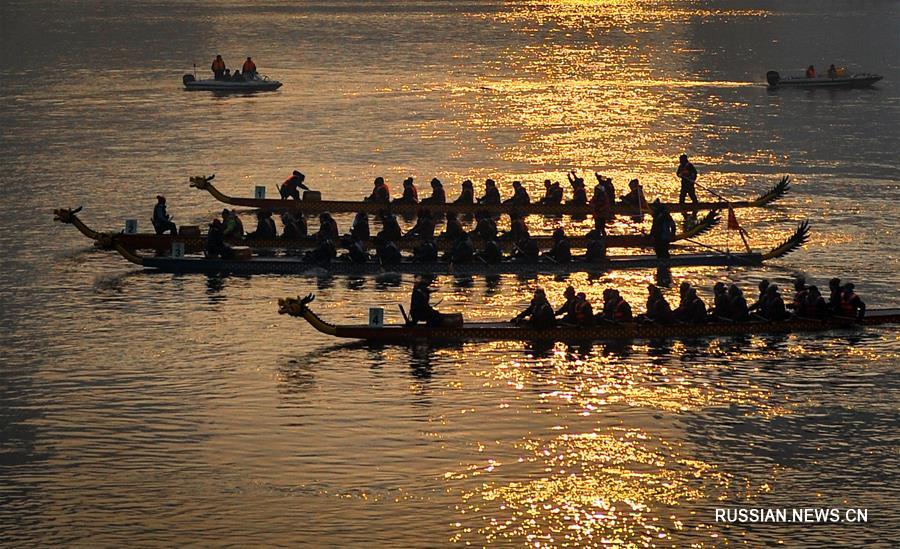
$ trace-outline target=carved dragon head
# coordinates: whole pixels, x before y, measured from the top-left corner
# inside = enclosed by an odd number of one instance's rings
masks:
[[[288,298],[279,299],[278,303],[279,307],[279,314],[288,314],[292,316],[302,316],[303,312],[307,309],[307,305],[315,299],[315,295],[311,293],[304,297]]]
[[[190,177],[190,186],[202,190],[206,190],[210,182],[214,179],[215,175],[214,174],[210,176],[194,176]]]
[[[83,206],[73,209],[64,209],[62,208],[53,210],[54,216],[54,220],[60,222],[69,224],[73,223],[75,214],[76,214],[82,210]]]

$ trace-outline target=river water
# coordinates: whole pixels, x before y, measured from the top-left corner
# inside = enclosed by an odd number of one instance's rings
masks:
[[[52,208],[85,205],[81,216],[95,229],[118,229],[131,217],[146,231],[156,193],[165,194],[177,224],[204,224],[222,208],[210,195],[188,188],[188,176],[213,173],[224,192],[248,197],[256,185],[272,186],[298,168],[329,198],[359,198],[378,174],[395,184],[410,174],[423,186],[437,175],[454,196],[462,179],[496,178],[508,194],[510,181],[523,178],[535,194],[545,176],[562,179],[568,169],[611,175],[618,187],[639,176],[649,195],[675,198],[677,155],[690,154],[704,186],[733,197],[755,196],[789,174],[795,187],[773,208],[738,211],[754,248],[769,249],[807,218],[814,233],[806,248],[763,268],[675,270],[669,296],[683,279],[708,289],[719,279],[751,289],[764,276],[786,287],[798,273],[824,288],[832,275],[853,281],[871,308],[900,306],[898,224],[900,125],[900,5],[895,2],[553,1],[479,2],[149,2],[11,1],[0,4],[0,254],[0,540],[11,545],[233,544],[435,546],[454,544],[534,546],[897,545],[900,513],[900,347],[895,327],[833,334],[733,338],[534,349],[516,342],[450,347],[376,347],[330,340],[299,320],[276,315],[277,298],[315,292],[317,311],[333,322],[362,322],[371,306],[385,306],[388,322],[399,321],[395,303],[407,303],[412,277],[203,277],[144,273],[52,219]],[[585,276],[441,277],[435,284],[441,309],[479,320],[511,317],[540,285],[557,301],[569,283],[598,301],[604,287],[617,286],[640,312],[651,271]],[[286,83],[275,93],[225,97],[181,90],[182,73],[205,70],[217,52],[231,65],[252,54],[261,72]],[[768,91],[763,84],[767,69],[796,70],[811,64],[882,73],[886,80],[867,90]],[[727,524],[715,521],[715,508],[868,508],[865,524]],[[712,246],[740,246],[721,227],[703,240]],[[538,231],[577,224],[564,220],[533,221]],[[645,229],[625,220],[612,227],[617,233]]]

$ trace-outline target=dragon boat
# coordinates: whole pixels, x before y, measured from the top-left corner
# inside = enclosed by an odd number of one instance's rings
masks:
[[[685,338],[802,332],[819,332],[833,330],[853,330],[861,327],[900,323],[900,309],[869,310],[862,320],[840,317],[830,317],[823,319],[795,318],[782,321],[753,320],[745,322],[730,322],[718,321],[699,324],[662,324],[647,322],[606,323],[591,327],[562,326],[538,329],[525,324],[519,325],[509,322],[477,322],[445,327],[429,327],[422,325],[339,325],[328,323],[309,308],[314,296],[310,294],[305,297],[279,299],[279,313],[302,318],[318,331],[329,336],[361,340],[374,343],[407,344],[421,342],[499,341],[548,341],[579,342],[648,339]]]
[[[384,265],[374,261],[356,264],[341,258],[325,263],[310,262],[301,257],[260,255],[237,259],[208,258],[201,256],[183,256],[179,257],[143,255],[127,248],[113,236],[112,243],[117,252],[132,263],[156,271],[180,273],[233,274],[288,274],[317,276],[323,273],[354,276],[373,275],[388,272],[402,274],[445,275],[556,274],[564,274],[576,272],[601,273],[614,270],[708,266],[758,266],[769,260],[785,256],[803,245],[809,238],[809,225],[804,221],[789,238],[768,252],[738,253],[723,252],[679,254],[663,259],[647,255],[609,256],[603,261],[590,262],[581,260],[559,263],[546,259],[535,262],[509,261],[490,263],[475,259],[470,262],[459,264],[441,262],[421,263],[405,259],[399,263]]]
[[[74,209],[56,209],[53,213],[56,221],[72,225],[99,247],[112,250],[114,239],[126,248],[133,250],[152,250],[163,252],[171,250],[173,242],[183,242],[187,253],[196,253],[205,249],[205,236],[185,234],[173,235],[158,235],[154,233],[144,233],[126,234],[122,232],[98,231],[91,228],[77,216],[82,207]],[[300,250],[314,248],[317,244],[316,237],[311,236],[295,239],[278,238],[274,239],[252,239],[246,238],[230,240],[229,244],[249,247],[253,249],[278,250]],[[634,235],[607,235],[605,241],[608,248],[648,248],[654,246],[650,236],[642,234]],[[719,223],[720,219],[718,212],[713,210],[690,228],[675,235],[674,241],[694,238],[707,232]],[[401,239],[397,244],[401,249],[411,250],[421,244],[421,239],[417,238]],[[552,236],[533,236],[539,248],[547,249],[553,246]],[[586,248],[589,242],[586,237],[573,236],[568,238],[574,248]],[[453,243],[439,236],[436,240],[439,250],[446,251]],[[512,242],[501,240],[501,245],[507,253],[512,247]],[[473,244],[479,249],[483,247],[482,239],[473,237]]]
[[[436,213],[472,214],[483,213],[494,215],[516,213],[523,215],[542,215],[555,216],[566,215],[587,217],[594,212],[591,205],[578,206],[570,204],[546,205],[535,203],[526,205],[446,204],[430,204],[426,206],[419,204],[380,203],[365,201],[320,200],[318,193],[305,193],[302,200],[286,199],[242,198],[229,196],[217,189],[211,182],[215,175],[190,177],[190,186],[208,192],[219,201],[234,206],[270,210],[294,210],[306,214],[329,213],[351,213],[358,212],[376,214],[386,210],[396,214],[415,215],[423,206]],[[727,208],[752,208],[765,206],[783,197],[790,190],[790,179],[785,175],[773,188],[752,200],[728,202],[724,201],[691,203],[665,203],[670,212],[690,212],[712,210],[723,210]],[[611,208],[611,213],[632,216],[650,213],[648,209],[639,209],[631,205],[618,203]]]

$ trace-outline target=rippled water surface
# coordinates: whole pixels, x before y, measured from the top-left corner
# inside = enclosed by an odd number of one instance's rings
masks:
[[[535,195],[544,177],[562,178],[568,169],[609,174],[619,187],[638,176],[651,196],[678,197],[674,170],[681,151],[692,155],[704,186],[732,198],[755,196],[789,174],[795,188],[773,208],[738,212],[754,248],[769,249],[808,218],[814,234],[806,248],[764,268],[675,270],[669,296],[683,279],[707,289],[719,279],[751,288],[764,277],[787,287],[797,273],[824,287],[832,275],[852,280],[872,308],[899,306],[896,202],[900,197],[900,55],[897,2],[666,2],[561,0],[556,2],[92,2],[20,0],[0,4],[0,254],[0,539],[11,545],[234,544],[429,546],[457,544],[523,546],[897,545],[900,529],[899,348],[896,327],[857,332],[533,348],[519,343],[481,343],[437,348],[368,346],[329,339],[298,320],[276,315],[278,297],[315,292],[317,312],[336,322],[364,322],[369,306],[382,306],[393,323],[412,286],[411,277],[203,277],[143,273],[51,219],[52,208],[85,205],[82,218],[98,230],[118,229],[131,217],[146,231],[156,194],[164,193],[177,223],[205,224],[222,206],[188,185],[188,176],[214,173],[222,191],[248,197],[256,184],[272,187],[297,168],[330,198],[359,198],[380,174],[397,186],[402,177],[442,178],[454,196],[462,179],[526,182]],[[617,286],[640,312],[652,270],[590,276],[441,277],[435,284],[441,308],[474,319],[509,318],[540,285],[556,300],[570,283],[598,301],[604,287]],[[276,93],[225,97],[181,90],[183,72],[205,71],[216,52],[232,64],[251,54],[262,72],[286,84]],[[715,507],[867,507],[868,524],[716,524]],[[873,90],[766,90],[764,73],[832,63],[886,76]],[[737,248],[738,239],[720,227],[702,240],[710,246]],[[566,219],[531,220],[535,231],[586,226]],[[648,229],[621,219],[614,232]]]

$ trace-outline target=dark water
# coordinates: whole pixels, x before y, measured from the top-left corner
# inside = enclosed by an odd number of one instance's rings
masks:
[[[756,195],[789,173],[795,189],[774,208],[738,213],[756,248],[771,248],[805,218],[813,224],[813,239],[803,250],[764,268],[676,270],[673,283],[732,281],[749,288],[765,276],[785,286],[800,272],[822,287],[832,275],[852,280],[871,307],[900,306],[896,206],[900,193],[899,5],[895,2],[572,2],[4,2],[0,7],[0,192],[0,362],[0,539],[11,545],[236,544],[431,546],[452,544],[509,545],[893,545],[898,541],[900,345],[892,327],[857,333],[717,339],[537,350],[516,343],[471,344],[439,349],[343,345],[275,312],[278,297],[316,292],[319,313],[335,322],[363,321],[369,306],[385,306],[389,322],[399,320],[394,303],[407,301],[412,278],[201,277],[145,274],[51,219],[52,208],[84,205],[83,219],[98,229],[116,229],[133,217],[147,230],[155,194],[165,193],[177,223],[202,224],[222,208],[210,196],[187,187],[188,176],[215,173],[223,191],[247,197],[255,185],[272,186],[296,168],[330,197],[359,198],[375,176],[442,178],[454,192],[463,178],[525,179],[535,193],[544,177],[562,178],[567,169],[608,173],[619,186],[639,176],[651,196],[676,197],[675,164],[681,151],[691,155],[706,186],[736,198]],[[597,300],[604,287],[617,286],[636,305],[655,273],[638,271],[601,276],[439,278],[440,307],[473,319],[511,317],[538,284],[557,298],[570,282]],[[217,52],[231,65],[252,54],[262,72],[286,83],[277,93],[224,97],[181,90],[181,73],[205,69]],[[868,524],[725,525],[715,522],[715,507],[867,507]],[[764,71],[833,63],[886,76],[870,90],[766,91]],[[720,228],[703,241],[734,248],[738,240]],[[534,220],[542,231],[563,222]],[[621,220],[615,231],[638,230]]]

